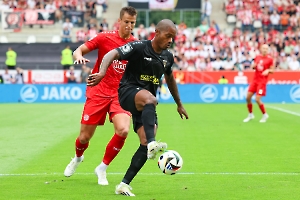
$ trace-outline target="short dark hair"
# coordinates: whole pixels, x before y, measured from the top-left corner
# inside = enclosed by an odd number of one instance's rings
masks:
[[[134,7],[128,6],[127,7],[123,7],[120,12],[120,18],[121,20],[123,16],[126,12],[127,13],[132,16],[133,16],[137,15],[137,11]]]

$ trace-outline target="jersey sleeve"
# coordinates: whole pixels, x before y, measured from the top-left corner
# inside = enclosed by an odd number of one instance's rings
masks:
[[[90,39],[86,42],[85,43],[85,44],[90,51],[94,50],[99,48],[99,45],[104,43],[105,35],[100,33],[94,37]]]
[[[134,41],[126,44],[120,47],[116,48],[120,56],[120,60],[128,60],[128,61],[136,59],[142,53],[144,48],[145,48],[145,44],[143,43],[138,41]]]

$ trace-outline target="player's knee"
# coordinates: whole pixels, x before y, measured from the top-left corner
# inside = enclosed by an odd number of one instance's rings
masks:
[[[89,142],[91,138],[90,134],[87,134],[83,132],[81,132],[78,138],[81,144],[85,144]]]
[[[155,107],[157,105],[157,101],[156,96],[155,98],[152,94],[150,97],[146,99],[145,104],[145,105],[148,104],[153,104]]]
[[[128,136],[129,128],[130,127],[123,127],[121,128],[117,130],[116,129],[116,134],[122,137],[126,138]]]
[[[260,97],[256,97],[255,100],[258,104],[261,104],[261,100]]]

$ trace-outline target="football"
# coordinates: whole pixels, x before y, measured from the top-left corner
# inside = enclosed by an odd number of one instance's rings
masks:
[[[177,173],[182,167],[183,163],[183,160],[179,153],[173,150],[167,150],[161,155],[160,156],[158,160],[158,166],[163,173],[169,175],[173,175]]]

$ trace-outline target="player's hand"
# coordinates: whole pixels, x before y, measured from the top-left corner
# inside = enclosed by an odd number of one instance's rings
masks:
[[[81,58],[77,58],[74,62],[74,64],[85,64],[91,61],[83,57],[79,57]]]
[[[183,106],[179,106],[178,105],[177,110],[181,118],[182,118],[182,120],[184,115],[185,119],[188,119],[188,115],[186,111]]]
[[[102,79],[104,76],[99,73],[95,73],[90,75],[89,75],[87,83],[87,86],[94,86],[98,84]]]
[[[269,70],[267,69],[263,71],[262,74],[263,76],[267,76],[269,74]]]

